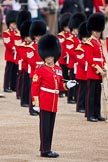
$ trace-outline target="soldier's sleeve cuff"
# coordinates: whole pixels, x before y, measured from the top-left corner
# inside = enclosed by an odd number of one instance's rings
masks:
[[[68,90],[68,88],[65,82],[63,86],[65,90]]]
[[[39,106],[39,100],[38,96],[35,96],[33,97],[34,99],[32,103],[34,106]]]

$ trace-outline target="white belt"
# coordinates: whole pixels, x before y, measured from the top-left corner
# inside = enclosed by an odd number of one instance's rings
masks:
[[[86,60],[85,65],[85,71],[87,71],[88,67],[88,62]]]
[[[70,60],[69,55],[67,52],[67,54],[66,57],[67,55],[66,60],[66,64],[69,64],[69,58]]]
[[[97,61],[100,62],[104,60],[101,58],[93,58],[93,61]]]
[[[14,52],[14,60],[16,60],[17,54],[16,49]]]
[[[38,62],[40,61],[37,61],[36,64],[41,65],[45,63],[42,61]]]
[[[59,90],[55,90],[46,88],[44,87],[40,87],[41,90],[52,93],[59,94]]]
[[[74,63],[74,74],[78,73],[77,72],[77,67],[78,63],[76,63],[78,62]]]
[[[31,72],[31,67],[29,63],[28,65],[28,74],[32,73]]]
[[[23,59],[22,59],[18,61],[18,70],[22,70],[22,63]]]

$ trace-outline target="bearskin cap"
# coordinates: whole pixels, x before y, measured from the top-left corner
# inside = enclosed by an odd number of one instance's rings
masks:
[[[86,15],[84,13],[78,12],[74,14],[73,14],[70,19],[69,22],[69,24],[68,24],[71,31],[72,31],[72,30],[77,28],[78,30],[79,25],[84,21],[86,20]]]
[[[51,34],[47,34],[47,35],[42,36],[39,41],[38,44],[38,52],[40,56],[42,59],[43,60],[45,61],[45,57],[46,58],[50,56],[53,56],[54,57],[54,61],[56,64],[56,61],[60,58],[61,54],[61,46],[59,41],[57,37]]]
[[[29,33],[32,40],[34,40],[34,36],[41,36],[45,34],[46,34],[46,25],[44,21],[40,20],[35,20],[37,21],[32,22],[30,29],[30,33]]]
[[[12,11],[8,11],[6,15],[6,23],[9,29],[9,24],[13,22],[17,23],[16,22],[16,20],[19,13],[19,11],[18,11],[10,10]]]
[[[21,26],[20,29],[21,38],[24,39],[24,38],[29,36],[29,31],[31,23],[31,21],[24,21]]]
[[[60,31],[63,31],[63,28],[67,26],[68,26],[69,20],[71,16],[71,13],[69,12],[62,14],[59,21]]]
[[[82,40],[83,37],[90,37],[90,33],[87,29],[87,21],[85,21],[81,23],[79,27],[78,34],[79,39]]]
[[[31,21],[31,13],[28,11],[24,10],[20,12],[19,13],[17,17],[17,22],[16,20],[17,24],[17,28],[20,30],[21,25],[24,21],[28,20],[26,21]]]
[[[95,13],[91,15],[88,19],[87,27],[88,31],[94,31],[92,30],[96,31],[101,32],[104,30],[105,26],[105,18],[103,14],[99,13]]]

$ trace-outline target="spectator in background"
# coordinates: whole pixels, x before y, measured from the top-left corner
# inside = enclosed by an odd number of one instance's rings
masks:
[[[45,11],[41,10],[47,7],[47,4],[45,0],[28,0],[28,9],[31,14],[32,18],[32,20],[33,22],[37,20],[43,19],[44,12]]]
[[[24,10],[28,10],[28,0],[13,0],[13,2],[12,6],[13,10],[18,10],[16,11]]]
[[[19,0],[19,1],[21,5],[21,10],[28,10],[28,0]]]
[[[93,0],[64,0],[64,3],[61,9],[61,13],[60,11],[61,14],[65,12],[69,12],[73,13],[78,12],[84,12],[88,18],[93,12]]]
[[[20,0],[13,0],[12,6],[13,10],[20,11],[21,7],[21,5],[19,1]]]
[[[93,0],[83,0],[84,11],[87,17],[88,18],[93,12]]]
[[[28,9],[31,14],[32,18],[32,22],[34,22],[38,17],[38,8],[39,8],[38,4],[36,0],[28,0]]]
[[[62,8],[60,14],[62,14],[66,12],[71,12],[72,13],[79,12],[83,11],[83,7],[81,6],[83,6],[81,2],[79,1],[81,0],[64,0],[64,3]]]
[[[3,31],[7,29],[6,20],[6,15],[8,11],[12,10],[12,0],[2,0],[3,9],[2,12],[2,31]]]

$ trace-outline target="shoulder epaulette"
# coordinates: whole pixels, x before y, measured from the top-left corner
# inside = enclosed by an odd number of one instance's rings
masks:
[[[6,33],[9,35],[10,35],[9,29],[8,28],[6,31],[3,32]]]
[[[18,46],[26,47],[25,42],[23,42]]]
[[[79,44],[75,50],[81,51],[84,52],[84,49],[82,48],[81,47]]]
[[[87,44],[93,47],[93,44],[88,40],[84,43]]]
[[[18,33],[15,33],[16,36],[21,36],[19,31],[16,32]]]
[[[73,42],[74,42],[73,38],[72,40],[73,36],[71,36],[66,39],[69,40]]]
[[[61,36],[65,38],[64,32],[63,31],[59,33],[58,32],[58,36]]]
[[[28,45],[26,46],[32,48],[34,50],[36,49],[32,46],[33,44],[33,42]]]

